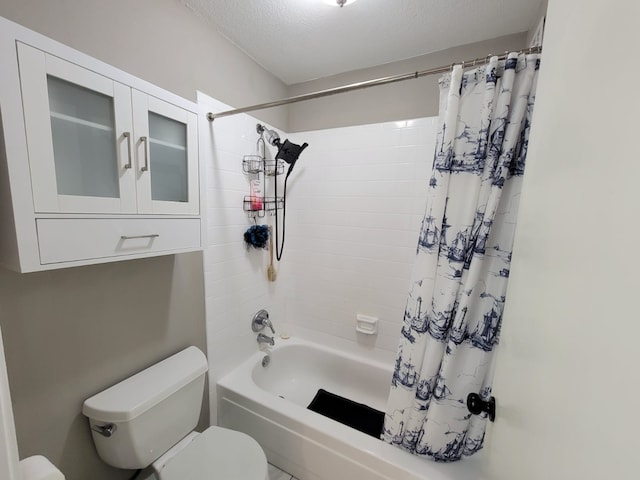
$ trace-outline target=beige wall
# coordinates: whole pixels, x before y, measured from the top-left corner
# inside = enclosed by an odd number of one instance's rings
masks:
[[[131,472],[113,469],[102,462],[95,453],[86,418],[81,415],[82,402],[90,396],[186,346],[195,345],[205,351],[202,257],[200,253],[195,253],[20,275],[0,268],[0,323],[3,333],[20,457],[43,453],[65,473],[67,480],[96,479],[126,479]],[[209,422],[206,398],[200,427]]]
[[[289,132],[297,132],[433,116],[438,115],[439,88],[438,83],[439,74],[415,79],[294,104],[289,107]],[[300,84],[292,85],[289,89],[290,96],[303,94],[372,79],[424,70],[479,57],[485,57],[488,53],[501,54],[508,50],[525,48],[527,34],[524,32],[477,43],[454,48],[397,62],[341,74]]]
[[[196,253],[22,275],[0,269],[0,322],[3,332],[21,457],[43,453],[63,470],[68,480],[128,479],[130,472],[113,469],[102,462],[95,452],[86,420],[80,413],[83,399],[188,345],[197,345],[206,352],[202,254]],[[213,31],[211,27],[175,0],[1,0],[0,15],[182,96],[195,101],[197,88],[235,107],[285,96],[285,86]],[[285,111],[274,109],[263,116],[278,126],[286,126]],[[199,427],[208,425],[207,399]]]
[[[523,188],[493,394],[497,397],[497,418],[486,449],[491,467],[484,478],[495,480],[583,479],[588,480],[637,478],[639,369],[640,363],[637,272],[640,268],[638,250],[640,198],[640,163],[637,152],[637,112],[640,105],[635,86],[640,66],[621,45],[637,45],[640,4],[637,0],[613,0],[605,3],[576,0],[551,0]]]
[[[175,0],[1,0],[0,15],[179,95],[195,101],[197,89],[235,108],[286,97],[286,86],[278,79],[266,71],[215,31],[211,25]],[[287,128],[286,109],[277,108],[261,112],[261,118],[281,128]]]

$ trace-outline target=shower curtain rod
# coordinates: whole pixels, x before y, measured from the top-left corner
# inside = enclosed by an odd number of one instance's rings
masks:
[[[216,113],[209,112],[207,115],[208,120],[212,122],[218,118],[259,110],[290,104],[366,88],[393,83],[435,74],[444,73],[451,70],[455,64],[449,65],[416,72],[385,77],[356,83],[291,97],[279,100]],[[485,57],[470,60],[459,63],[462,67],[485,63],[492,55],[490,54]],[[530,54],[542,52],[542,46],[537,46],[517,51],[518,54],[525,53]],[[506,59],[510,52],[506,52],[498,57],[499,62]]]

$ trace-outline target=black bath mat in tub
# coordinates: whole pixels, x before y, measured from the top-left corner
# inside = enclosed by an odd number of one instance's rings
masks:
[[[384,418],[384,413],[374,409],[364,404],[357,403],[348,399],[334,394],[320,388],[316,395],[307,408],[311,410],[376,438],[379,438],[382,430]]]

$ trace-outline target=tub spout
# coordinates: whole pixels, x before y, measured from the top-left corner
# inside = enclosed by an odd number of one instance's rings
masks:
[[[275,342],[273,337],[270,337],[260,332],[257,336],[257,342],[260,343],[268,343],[269,345],[274,346]]]

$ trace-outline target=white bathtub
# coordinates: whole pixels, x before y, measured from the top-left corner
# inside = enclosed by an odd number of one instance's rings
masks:
[[[480,460],[477,456],[452,464],[440,464],[410,454],[400,449],[306,409],[319,388],[384,411],[392,373],[390,365],[296,338],[278,340],[271,352],[271,364],[265,368],[260,364],[265,353],[258,352],[230,373],[218,381],[218,425],[248,433],[261,444],[270,462],[302,480],[474,480],[479,478]]]

